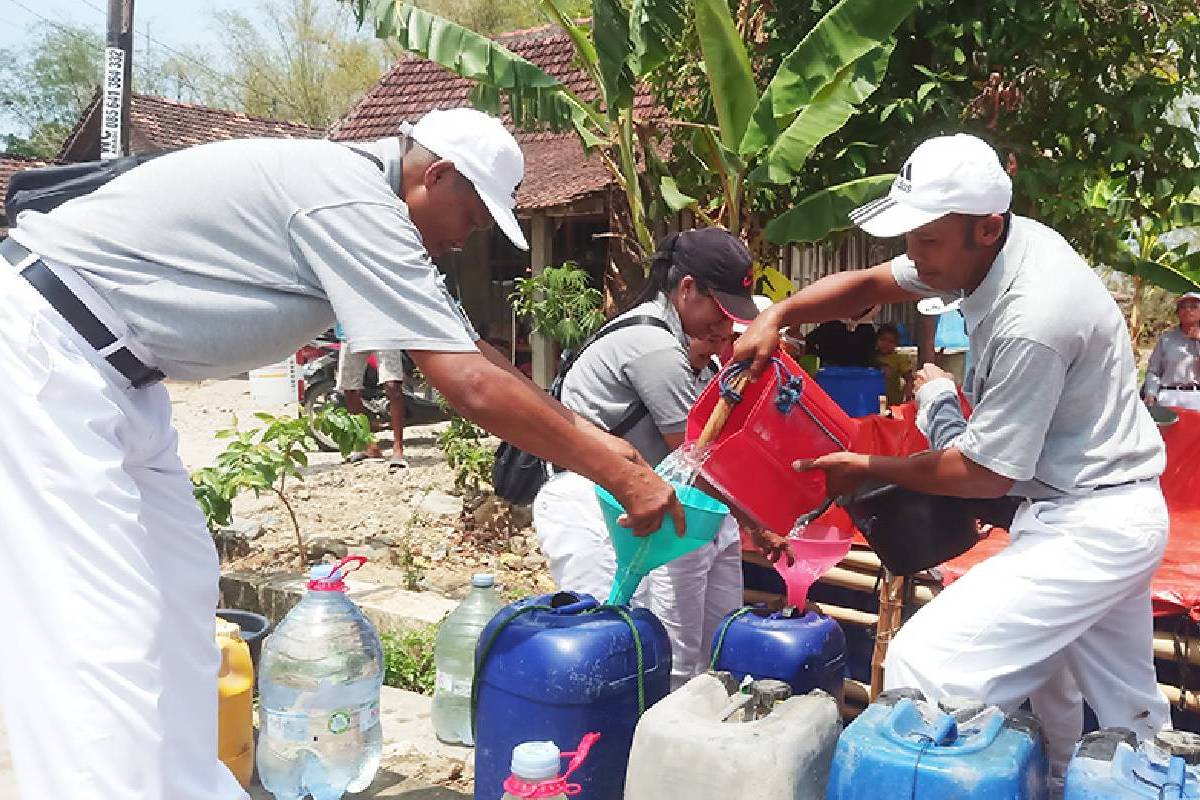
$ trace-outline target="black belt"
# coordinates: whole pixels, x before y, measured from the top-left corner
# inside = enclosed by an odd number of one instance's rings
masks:
[[[41,259],[36,259],[20,273],[74,329],[96,350],[102,351],[117,341],[117,337],[86,306]],[[165,376],[159,369],[147,366],[127,348],[122,347],[104,356],[106,360],[129,381],[134,388],[140,388],[162,380]],[[31,252],[11,238],[0,240],[0,255],[15,267],[30,256]]]
[[[1160,390],[1180,391],[1200,391],[1200,384],[1192,384],[1188,385],[1162,386],[1161,385]]]

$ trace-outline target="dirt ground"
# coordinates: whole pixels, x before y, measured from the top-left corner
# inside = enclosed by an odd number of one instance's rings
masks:
[[[493,572],[506,597],[513,598],[554,589],[529,526],[528,509],[512,509],[505,503],[454,489],[454,475],[437,444],[437,433],[445,424],[407,428],[404,441],[408,468],[391,474],[385,462],[344,463],[337,453],[312,453],[304,482],[285,489],[299,522],[308,562],[360,553],[370,559],[359,575],[366,581],[416,590],[431,590],[452,598],[464,595],[473,572]],[[230,427],[235,414],[243,429],[257,425],[252,412],[297,413],[296,405],[272,406],[254,401],[247,380],[231,380],[169,383],[182,458],[189,471],[212,464],[226,442],[213,437],[218,430]],[[297,568],[297,543],[287,510],[275,496],[246,494],[235,502],[235,524],[216,536],[225,567],[269,571]],[[379,435],[385,454],[390,454],[391,433],[386,430]]]

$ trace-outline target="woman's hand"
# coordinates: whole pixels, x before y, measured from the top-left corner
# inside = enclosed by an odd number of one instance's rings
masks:
[[[761,528],[752,528],[749,532],[755,547],[773,564],[786,556],[788,567],[795,564],[795,556],[790,547],[788,538]]]

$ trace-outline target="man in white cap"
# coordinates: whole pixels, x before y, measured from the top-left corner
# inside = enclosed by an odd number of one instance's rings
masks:
[[[1147,365],[1144,392],[1146,403],[1200,411],[1200,292],[1188,292],[1177,297],[1176,308],[1179,325],[1165,332],[1157,342]]]
[[[888,649],[886,686],[915,686],[932,699],[964,696],[1014,709],[1030,697],[1045,726],[1052,760],[1061,770],[1082,730],[1081,691],[1103,726],[1125,726],[1144,739],[1169,724],[1168,705],[1158,691],[1152,655],[1150,582],[1167,540],[1167,515],[1158,480],[1166,462],[1163,443],[1138,394],[1135,360],[1122,315],[1097,275],[1059,234],[1033,220],[1010,214],[1011,183],[992,148],[976,137],[961,134],[931,139],[920,145],[905,164],[888,195],[853,212],[852,219],[874,237],[904,236],[908,253],[882,266],[825,277],[760,315],[736,345],[735,358],[753,358],[759,367],[777,347],[779,326],[846,316],[868,306],[936,296],[959,305],[968,325],[975,365],[965,384],[975,409],[966,422],[957,410],[954,384],[944,372],[926,364],[918,394],[921,424],[935,449],[906,459],[841,453],[797,464],[797,469],[825,469],[832,494],[841,494],[868,478],[927,493],[979,498],[1012,496],[1023,499],[1010,529],[1012,540],[1007,549],[972,569],[909,620]]]
[[[636,531],[653,531],[667,512],[683,518],[673,493],[623,441],[609,436],[551,400],[476,336],[441,286],[431,258],[463,246],[471,234],[497,224],[518,247],[527,247],[513,212],[524,161],[515,141],[497,120],[471,109],[430,112],[405,136],[349,146],[328,141],[256,139],[203,145],[158,157],[45,214],[25,212],[0,246],[0,361],[5,364],[7,405],[0,417],[0,552],[6,657],[0,659],[0,693],[23,800],[231,800],[247,796],[217,759],[215,609],[218,593],[218,559],[177,450],[164,378],[221,378],[282,359],[340,318],[351,350],[402,349],[460,413],[516,445],[594,479],[620,498]]]

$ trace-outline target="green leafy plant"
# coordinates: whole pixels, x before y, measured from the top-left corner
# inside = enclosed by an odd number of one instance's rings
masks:
[[[252,491],[257,496],[265,492],[274,493],[288,513],[296,536],[298,568],[303,569],[305,565],[304,543],[294,509],[285,492],[289,476],[299,482],[303,480],[302,468],[308,465],[307,451],[317,449],[312,430],[317,429],[336,442],[344,457],[374,441],[367,418],[361,415],[351,415],[343,408],[328,408],[313,418],[276,416],[260,412],[253,415],[264,425],[243,431],[239,429],[236,416],[232,428],[217,431],[216,438],[232,440],[217,458],[214,466],[202,468],[192,475],[193,492],[211,530],[231,523],[233,500],[244,491]]]
[[[718,222],[755,241],[761,226],[749,211],[748,186],[768,193],[793,178],[824,139],[839,130],[882,81],[895,41],[892,35],[919,0],[841,0],[791,48],[764,91],[756,83],[751,56],[726,0],[593,0],[590,23],[578,24],[560,0],[538,0],[543,13],[573,40],[577,64],[590,79],[579,93],[499,44],[412,5],[391,0],[347,0],[361,24],[371,23],[377,36],[394,40],[403,48],[474,82],[473,100],[479,107],[498,113],[503,95],[514,123],[523,128],[574,129],[585,149],[598,152],[624,195],[621,241],[639,260],[654,250],[652,223],[658,213],[691,208],[704,223]],[[678,127],[669,119],[648,118],[636,108],[635,91],[672,57],[680,55],[702,62],[714,114]],[[892,177],[879,175],[825,189],[803,203],[803,210],[767,225],[767,236],[774,242],[820,239],[829,232],[850,226],[845,212],[880,193]],[[686,141],[692,165],[664,164],[659,154],[666,141]],[[687,180],[679,180],[674,171],[682,167]]]
[[[436,672],[434,651],[438,626],[430,625],[406,630],[399,633],[386,633],[381,636],[384,655],[385,671],[384,683],[389,686],[432,696],[435,684]]]
[[[574,262],[568,261],[558,267],[549,267],[539,274],[529,278],[517,278],[515,291],[509,296],[517,316],[529,319],[535,331],[557,342],[563,349],[571,349],[578,346],[605,322],[602,309],[603,297],[600,291],[590,285],[588,273]]]
[[[494,461],[494,449],[485,443],[487,432],[459,415],[443,401],[442,405],[451,417],[448,426],[438,434],[438,442],[455,474],[455,488],[478,490],[483,486],[490,486],[492,469]]]

